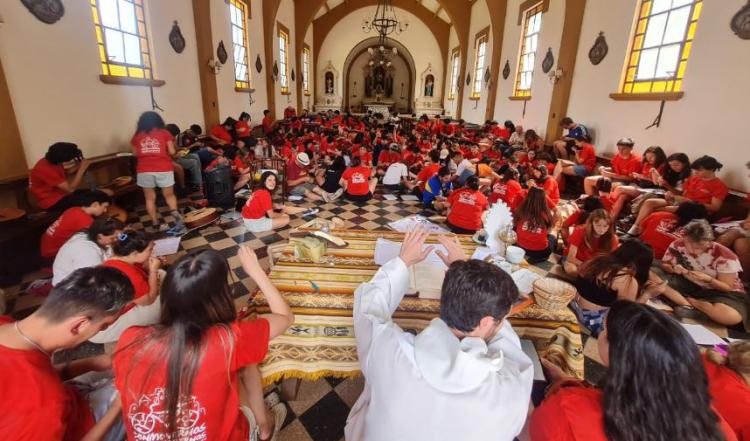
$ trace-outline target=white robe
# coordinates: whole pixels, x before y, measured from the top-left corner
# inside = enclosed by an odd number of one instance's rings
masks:
[[[484,441],[510,441],[522,430],[527,414],[533,380],[533,367],[531,361],[522,351],[519,339],[507,320],[488,346],[481,338],[470,337],[459,340],[441,319],[435,319],[417,337],[403,331],[391,318],[409,286],[409,271],[400,258],[395,258],[383,266],[369,283],[362,284],[355,293],[354,322],[359,362],[366,380],[363,392],[351,410],[345,430],[347,441],[431,441],[448,440]]]

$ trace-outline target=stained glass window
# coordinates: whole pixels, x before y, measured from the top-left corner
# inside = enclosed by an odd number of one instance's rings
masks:
[[[242,0],[229,0],[230,15],[235,71],[235,87],[244,89],[250,87],[250,73],[248,67],[248,49],[247,26],[247,4]]]
[[[146,27],[143,0],[90,0],[103,75],[144,79],[153,79],[153,74]]]

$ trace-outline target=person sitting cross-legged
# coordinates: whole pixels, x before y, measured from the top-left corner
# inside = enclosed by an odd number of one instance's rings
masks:
[[[362,284],[356,291],[353,315],[359,363],[365,379],[364,390],[350,412],[345,429],[346,439],[359,441],[386,440],[430,441],[437,440],[484,440],[511,441],[522,430],[527,414],[533,377],[533,366],[521,348],[519,338],[506,318],[519,293],[511,277],[497,267],[479,260],[467,260],[457,240],[442,234],[438,239],[448,253],[437,252],[448,268],[442,288],[440,315],[415,337],[393,323],[392,315],[409,287],[409,268],[425,259],[432,251],[432,247],[424,247],[429,232],[414,231],[406,234],[399,256],[382,266],[370,282]]]

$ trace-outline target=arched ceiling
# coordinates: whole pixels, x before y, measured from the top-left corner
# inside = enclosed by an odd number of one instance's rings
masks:
[[[415,0],[415,2],[425,8],[430,12],[448,24],[451,24],[451,20],[449,15],[438,0]],[[315,20],[321,17],[346,2],[346,0],[324,0],[323,4],[316,13],[313,18]]]

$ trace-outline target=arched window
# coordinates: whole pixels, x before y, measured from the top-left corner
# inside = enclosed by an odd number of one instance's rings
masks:
[[[451,100],[455,99],[458,90],[460,69],[460,60],[459,56],[460,52],[458,47],[453,49],[451,57],[451,67],[450,88],[448,96],[448,99]]]
[[[475,40],[475,53],[473,74],[470,99],[477,100],[481,99],[482,83],[485,69],[488,65],[487,60],[487,47],[489,39],[489,26],[476,35]]]
[[[244,90],[250,88],[250,73],[248,67],[248,43],[247,32],[248,6],[244,0],[229,0],[230,16],[233,46],[235,85],[236,89]]]
[[[289,61],[289,30],[279,23],[277,24],[278,30],[279,54],[279,62],[278,66],[279,70],[279,82],[282,95],[283,94],[289,94],[289,75],[288,71]]]
[[[514,97],[530,97],[532,88],[533,72],[535,64],[536,55],[541,27],[543,8],[543,3],[541,2],[525,11],[524,16],[521,38],[518,64],[514,89]]]

